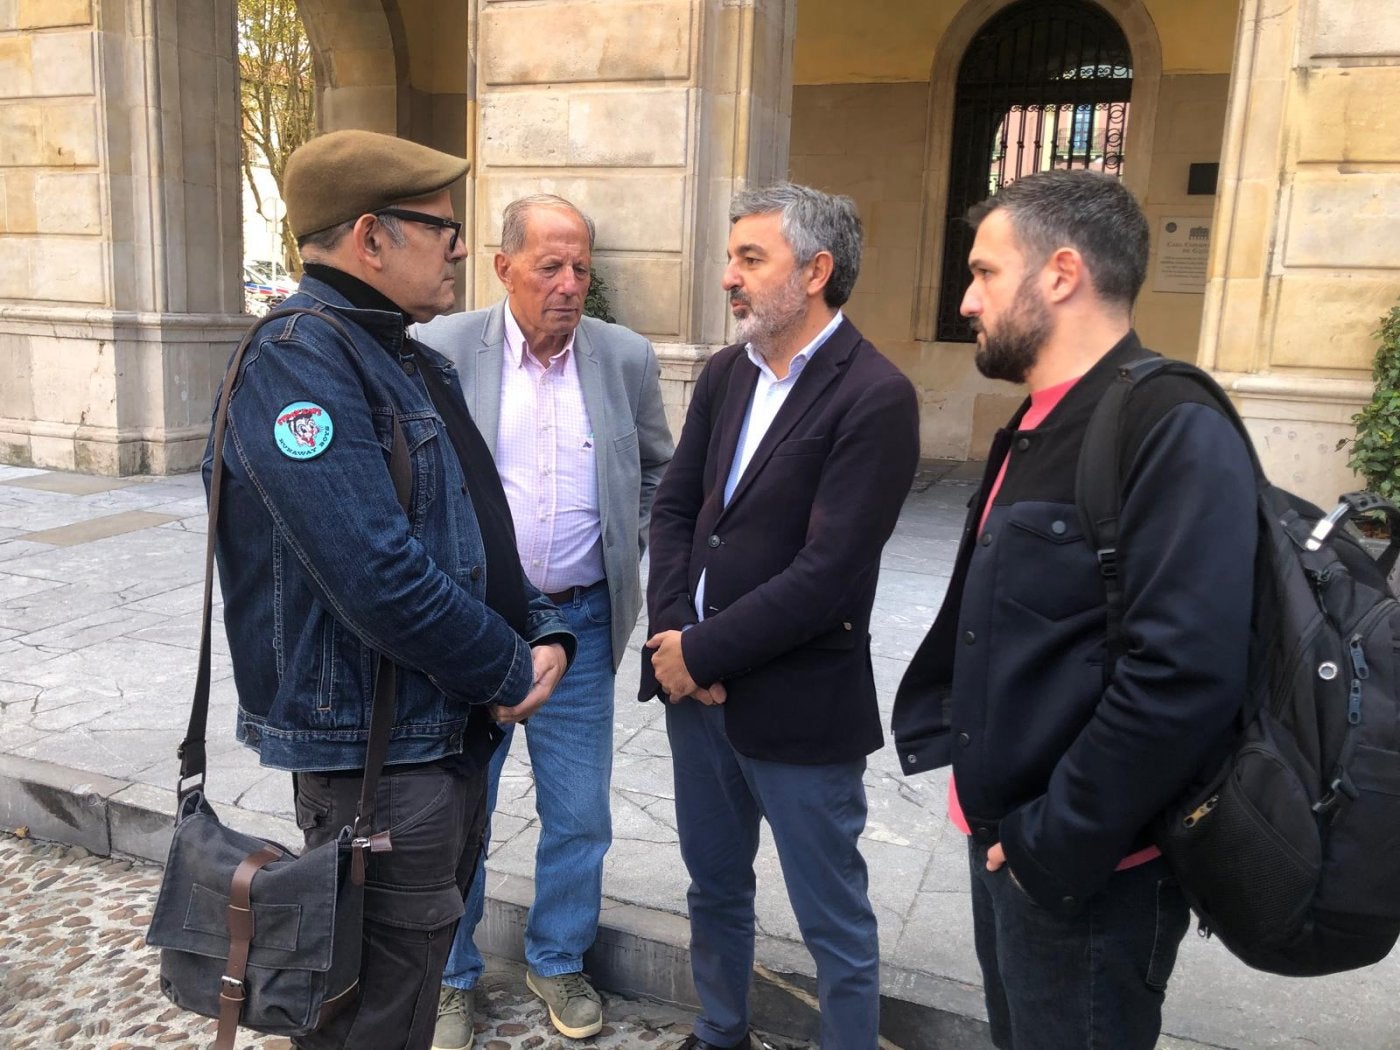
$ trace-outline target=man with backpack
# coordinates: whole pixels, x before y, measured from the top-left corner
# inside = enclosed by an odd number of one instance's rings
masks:
[[[976,366],[986,376],[1028,385],[1030,396],[993,443],[981,489],[973,502],[943,607],[899,686],[892,725],[906,774],[953,764],[949,817],[968,834],[975,937],[993,1040],[1001,1048],[1153,1047],[1160,1031],[1162,996],[1189,919],[1188,905],[1149,836],[1153,819],[1227,753],[1247,686],[1257,522],[1254,469],[1245,440],[1204,389],[1187,378],[1166,374],[1137,390],[1117,435],[1121,503],[1115,552],[1102,552],[1088,541],[1076,502],[1076,469],[1090,416],[1123,367],[1148,356],[1131,327],[1131,310],[1148,268],[1148,223],[1130,193],[1114,178],[1087,171],[1051,171],[1021,178],[969,213],[978,233],[969,259],[972,281],[961,306],[977,334]],[[1107,627],[1110,588],[1122,599],[1114,638]]]

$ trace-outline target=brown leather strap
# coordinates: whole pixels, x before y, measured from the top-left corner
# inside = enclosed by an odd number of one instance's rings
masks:
[[[219,1018],[214,1050],[232,1050],[245,998],[244,979],[254,928],[251,900],[251,888],[254,877],[260,869],[283,856],[282,851],[268,842],[260,849],[244,858],[235,871],[231,881],[227,920],[230,947],[226,970],[221,982]]]

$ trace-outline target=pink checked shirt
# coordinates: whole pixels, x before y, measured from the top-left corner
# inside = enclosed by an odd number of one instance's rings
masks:
[[[595,583],[604,577],[594,438],[576,367],[573,334],[563,349],[544,366],[530,353],[524,336],[507,303],[500,417],[496,453],[497,465],[514,520],[518,548],[525,575],[540,590],[550,594]]]

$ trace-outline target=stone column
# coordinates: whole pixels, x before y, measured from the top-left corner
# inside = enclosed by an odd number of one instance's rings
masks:
[[[233,0],[104,0],[15,0],[0,3],[0,392],[0,461],[114,474],[187,470],[199,462],[208,425],[211,391],[246,320],[241,311],[236,61]]]
[[[547,191],[575,201],[599,226],[594,265],[604,275],[618,320],[653,339],[663,362],[672,426],[678,431],[690,386],[711,349],[724,341],[728,315],[719,282],[727,236],[727,207],[732,193],[748,183],[786,174],[795,0],[602,0],[589,4],[552,0],[527,6],[496,0],[479,0],[477,193],[475,243],[484,260],[498,248],[501,210],[513,197]],[[503,295],[490,266],[477,266],[474,304],[487,305]]]
[[[1400,291],[1400,119],[1392,102],[1400,92],[1400,9],[1363,0],[1245,0],[1242,9],[1222,165],[1215,237],[1202,333],[1201,360],[1233,392],[1271,479],[1325,504],[1355,484],[1342,443],[1355,434],[1350,418],[1370,396],[1369,368],[1376,344],[1371,334]]]

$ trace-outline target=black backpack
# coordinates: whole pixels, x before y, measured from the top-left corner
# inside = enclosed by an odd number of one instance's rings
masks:
[[[1373,964],[1386,956],[1400,935],[1400,607],[1386,582],[1400,549],[1400,509],[1368,493],[1347,494],[1330,514],[1267,481],[1244,427],[1225,393],[1208,375],[1192,365],[1155,356],[1124,367],[1091,417],[1077,467],[1077,502],[1087,538],[1098,552],[1108,600],[1108,668],[1124,653],[1121,586],[1116,574],[1117,522],[1121,505],[1121,422],[1135,386],[1161,375],[1187,376],[1207,391],[1244,438],[1254,464],[1259,524],[1249,681],[1237,737],[1223,766],[1207,769],[1187,794],[1157,820],[1154,837],[1200,919],[1201,934],[1215,934],[1233,954],[1257,969],[1293,976],[1321,975]],[[1390,522],[1392,542],[1377,560],[1343,527],[1353,515],[1382,511]]]

